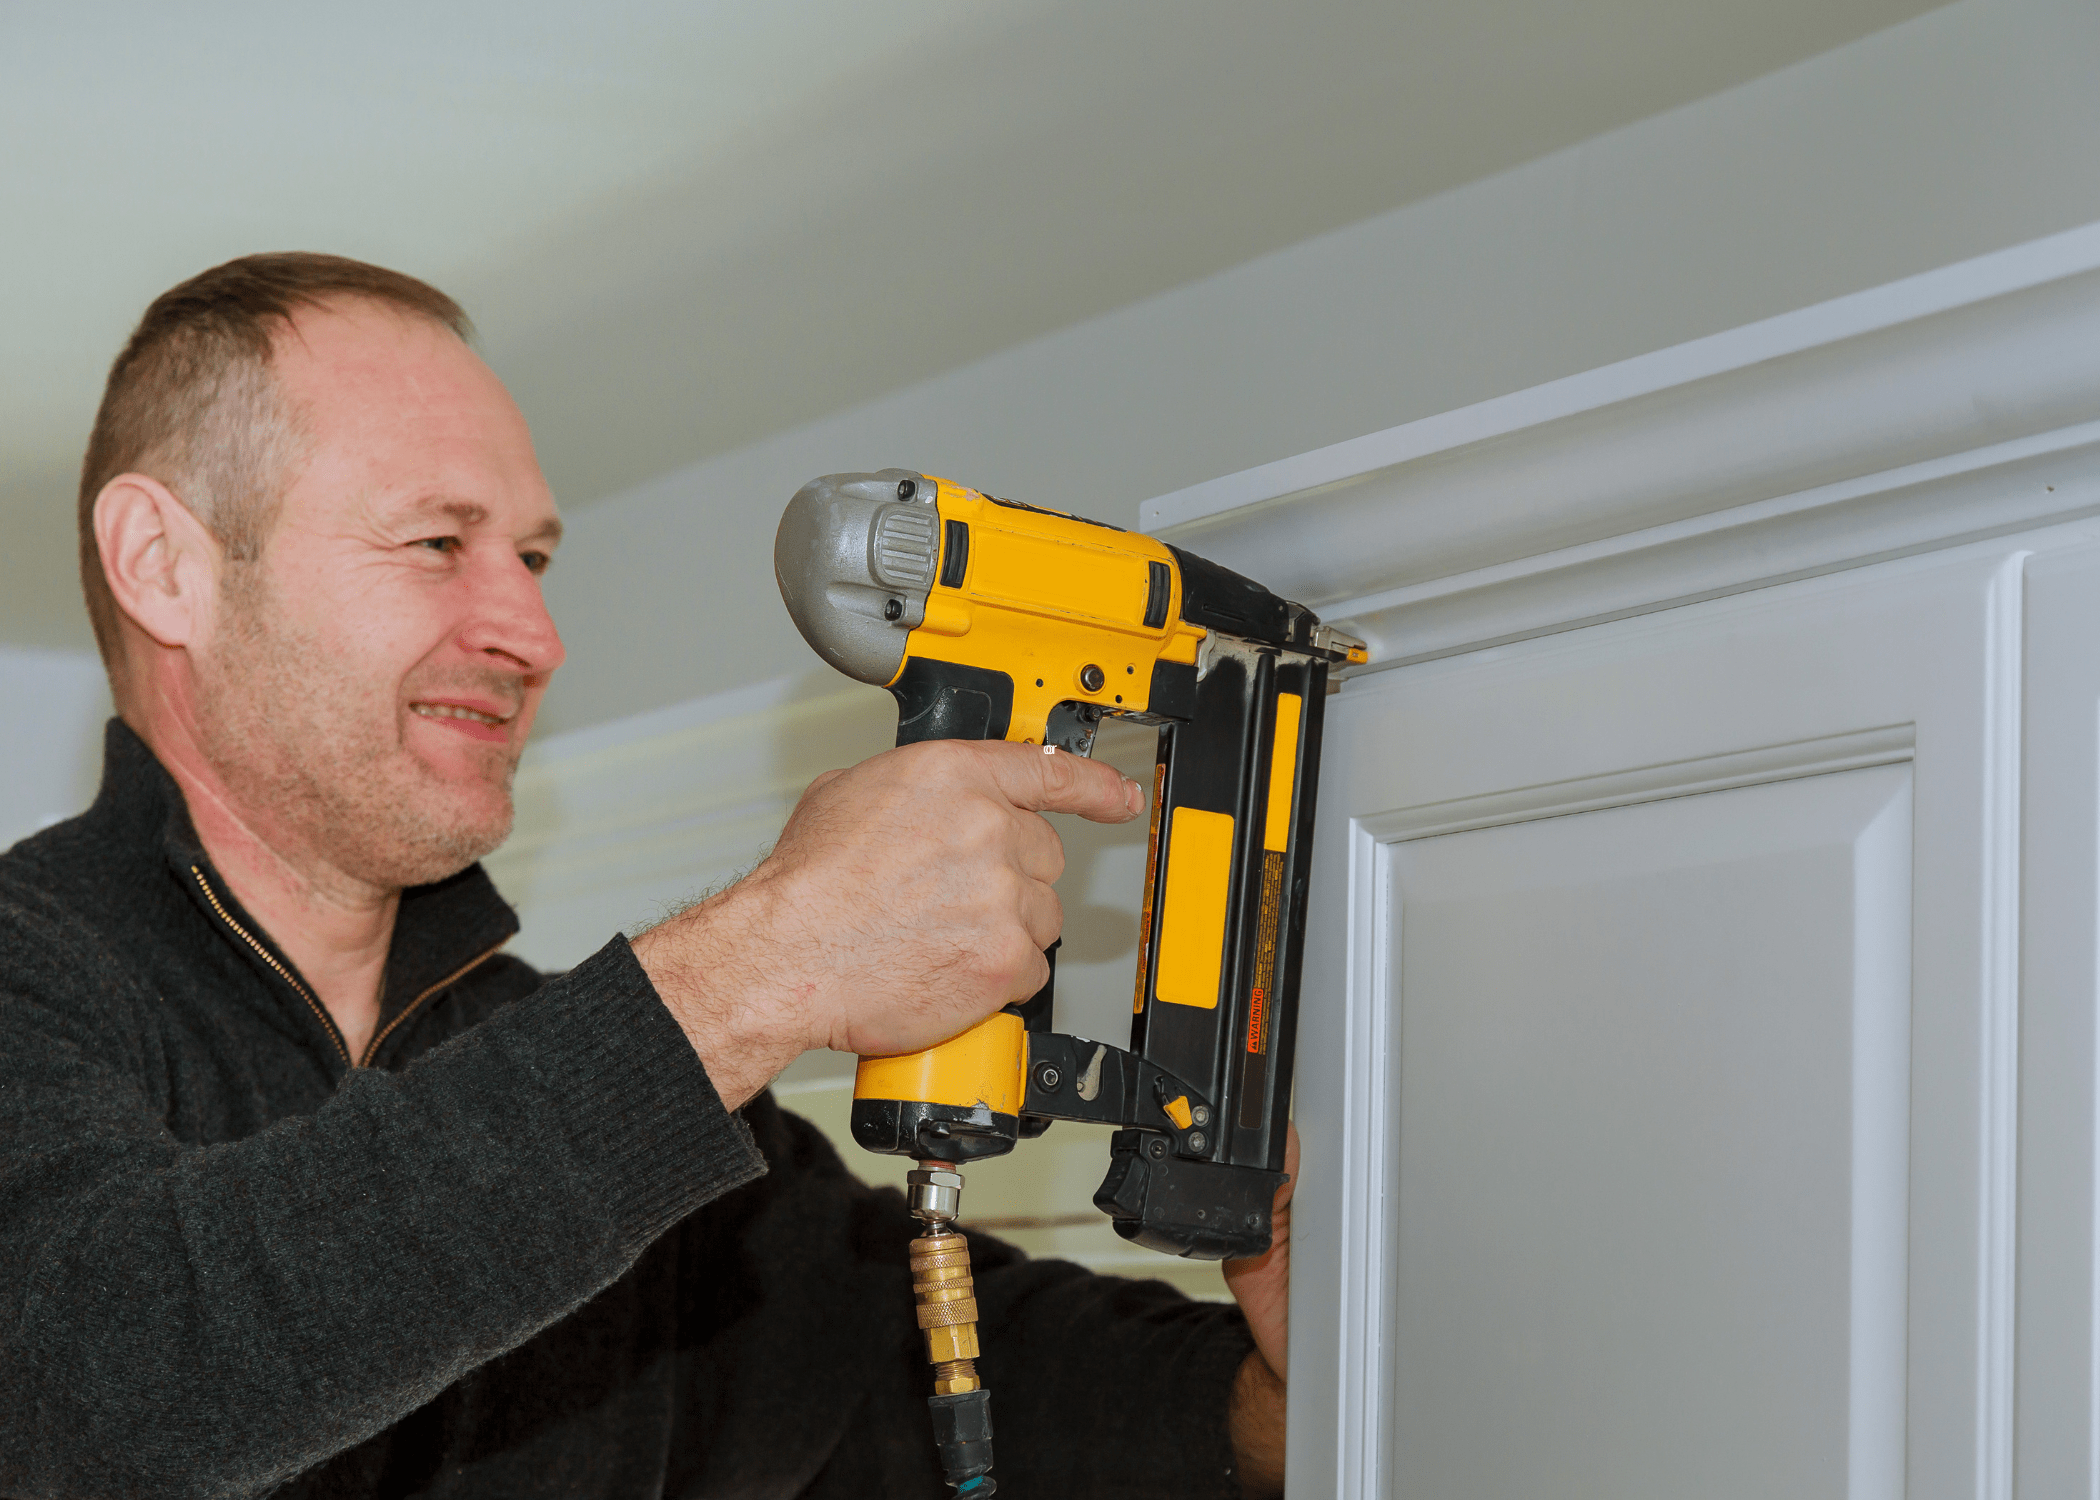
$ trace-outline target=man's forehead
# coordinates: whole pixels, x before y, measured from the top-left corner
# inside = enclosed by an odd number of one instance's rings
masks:
[[[537,535],[557,535],[560,528],[522,416],[493,372],[451,331],[413,313],[366,301],[303,309],[276,340],[272,365],[309,441],[307,474],[334,492],[332,511],[355,490],[354,510],[372,518],[410,513],[463,526],[496,522],[512,529],[524,522]]]
[[[476,398],[514,411],[507,392],[482,361],[456,334],[418,313],[365,298],[339,299],[300,308],[273,337],[271,362],[278,379],[299,399],[331,405],[330,397],[348,397],[367,404],[391,399],[407,405],[423,405],[440,398]]]

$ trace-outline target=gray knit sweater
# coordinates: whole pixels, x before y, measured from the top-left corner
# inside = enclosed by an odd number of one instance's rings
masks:
[[[403,896],[376,1044],[357,1067],[301,977],[203,857],[173,782],[128,729],[110,726],[103,792],[91,810],[0,855],[0,1496],[939,1496],[904,1256],[912,1227],[897,1194],[859,1185],[814,1129],[762,1098],[730,1115],[622,938],[554,981],[498,951],[516,922],[479,869]],[[1250,1341],[1235,1311],[1187,1302],[1159,1284],[1100,1278],[983,1240],[976,1250],[1004,1496],[1232,1495],[1225,1418],[1226,1391]]]

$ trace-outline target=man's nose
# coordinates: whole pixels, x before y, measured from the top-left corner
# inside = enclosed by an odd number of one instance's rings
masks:
[[[566,652],[542,595],[539,579],[516,554],[493,549],[476,570],[469,611],[461,635],[461,645],[472,654],[493,656],[529,676],[545,676],[561,666]]]

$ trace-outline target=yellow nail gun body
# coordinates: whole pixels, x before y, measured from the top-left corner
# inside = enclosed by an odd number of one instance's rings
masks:
[[[1310,612],[1225,569],[1145,535],[995,498],[909,470],[820,478],[794,496],[776,538],[776,570],[791,616],[820,655],[850,676],[888,687],[899,703],[898,744],[937,738],[1010,739],[1087,755],[1104,716],[1157,726],[1159,736],[1130,1045],[1124,1048],[1052,1031],[1051,987],[936,1048],[905,1056],[862,1060],[851,1123],[856,1142],[873,1151],[954,1164],[1003,1153],[1059,1118],[1115,1124],[1109,1172],[1095,1199],[1124,1238],[1172,1254],[1212,1260],[1256,1254],[1269,1247],[1271,1198],[1282,1177],[1322,713],[1330,665],[1364,658],[1362,644],[1321,625]]]

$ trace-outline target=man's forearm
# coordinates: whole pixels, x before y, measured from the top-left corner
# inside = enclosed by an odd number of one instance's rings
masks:
[[[1283,1495],[1285,1444],[1285,1386],[1258,1351],[1250,1352],[1240,1367],[1231,1396],[1230,1431],[1244,1495],[1249,1500],[1266,1500]]]

